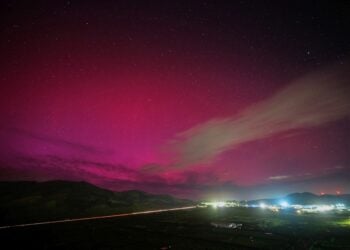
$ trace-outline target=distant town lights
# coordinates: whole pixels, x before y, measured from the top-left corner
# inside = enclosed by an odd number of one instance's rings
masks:
[[[289,207],[289,203],[286,201],[281,201],[280,203],[281,207],[285,207],[283,208]]]
[[[239,206],[239,203],[235,201],[214,201],[210,202],[203,202],[200,204],[196,206],[201,207],[211,207],[216,208],[221,207],[219,208],[224,207],[235,207]]]
[[[223,207],[227,204],[224,202],[214,202],[213,205],[213,207]]]
[[[342,203],[338,203],[335,205],[337,209],[345,209],[345,205]]]
[[[281,200],[276,204],[269,204],[262,202],[255,204],[242,204],[238,202],[234,201],[221,201],[203,202],[196,207],[207,207],[218,208],[241,207],[249,207],[270,210],[274,212],[279,212],[285,210],[294,210],[298,214],[311,213],[315,213],[335,211],[344,211],[348,209],[350,210],[347,206],[348,205],[343,203],[327,204],[310,204],[306,205],[296,204],[291,204],[286,200]]]
[[[333,210],[334,209],[334,205],[321,205],[317,207],[317,210],[321,212]]]
[[[266,204],[264,203],[260,203],[259,206],[260,208],[265,209],[266,208]]]

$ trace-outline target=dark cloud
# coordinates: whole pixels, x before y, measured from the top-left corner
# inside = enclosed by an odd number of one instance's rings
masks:
[[[142,166],[140,170],[144,173],[152,174],[157,173],[163,172],[166,168],[166,167],[159,164],[153,163],[149,163],[151,164],[146,164]]]
[[[93,146],[81,144],[76,142],[69,141],[61,138],[46,135],[32,132],[27,130],[21,129],[14,127],[9,128],[3,127],[4,128],[0,128],[1,129],[8,133],[37,140],[46,143],[56,146],[61,147],[72,149],[80,151],[87,153],[100,154],[109,154],[114,153],[110,150],[106,150],[98,148]]]
[[[48,155],[46,156],[35,156],[37,157],[26,156],[16,157],[15,159],[11,159],[8,163],[4,161],[0,165],[4,169],[1,179],[15,177],[15,179],[26,179],[25,176],[30,176],[35,180],[36,178],[40,180],[62,179],[75,180],[83,180],[87,181],[104,177],[105,175],[110,175],[110,179],[116,178],[110,173],[114,173],[114,176],[118,175],[126,177],[129,176],[131,177],[136,175],[136,172],[122,165],[116,165],[73,158],[66,158]],[[14,177],[13,173],[17,173]]]

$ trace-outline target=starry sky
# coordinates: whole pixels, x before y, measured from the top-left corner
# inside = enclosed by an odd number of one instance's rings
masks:
[[[310,191],[316,193],[350,193],[350,66],[349,62],[350,42],[350,4],[345,1],[336,4],[330,1],[294,1],[288,2],[234,1],[119,1],[7,1],[1,1],[0,79],[0,181],[30,180],[43,181],[58,179],[89,182],[101,187],[119,191],[133,189],[195,199],[227,198],[244,199],[279,196],[292,192]]]

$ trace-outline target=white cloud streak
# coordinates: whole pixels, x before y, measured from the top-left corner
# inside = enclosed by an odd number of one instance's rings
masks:
[[[291,178],[291,176],[287,175],[282,175],[280,176],[271,176],[267,179],[269,180],[276,181],[283,180]]]
[[[350,109],[350,69],[347,65],[342,68],[333,68],[311,73],[291,83],[269,98],[255,105],[249,107],[237,116],[224,119],[213,119],[176,135],[170,144],[170,151],[176,154],[176,162],[174,166],[181,168],[197,164],[205,164],[210,162],[223,152],[236,147],[243,143],[265,138],[288,130],[305,128],[323,125],[326,123],[349,117]]]

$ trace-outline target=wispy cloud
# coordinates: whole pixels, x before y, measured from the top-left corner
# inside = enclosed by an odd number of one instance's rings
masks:
[[[23,137],[31,138],[32,139],[59,147],[69,148],[72,149],[88,153],[99,154],[109,154],[113,152],[111,150],[107,150],[101,149],[96,147],[75,142],[63,139],[58,137],[37,133],[23,129],[18,128],[14,127],[9,128],[7,127],[2,127],[4,128],[0,128],[8,133],[9,133]]]
[[[80,158],[63,157],[52,155],[30,156],[25,156],[24,155],[12,159],[8,162],[0,160],[0,180],[13,179],[23,179],[23,177],[28,175],[32,179],[46,180],[57,179],[78,180],[82,180],[94,183],[97,181],[104,182],[120,182],[127,181],[131,183],[139,183],[140,185],[143,183],[167,183],[167,180],[160,176],[142,172],[136,169],[120,164],[116,164],[105,162],[93,161]],[[2,172],[2,171],[8,169],[9,171]]]
[[[213,119],[192,128],[177,135],[170,143],[170,151],[176,154],[176,162],[173,166],[181,168],[197,164],[204,164],[208,163],[225,151],[234,148],[243,143],[265,138],[279,133],[294,129],[298,129],[317,126],[344,118],[349,116],[350,110],[350,69],[348,64],[342,68],[334,68],[312,73],[291,83],[268,99],[248,108],[237,116],[224,119]]]
[[[280,175],[278,176],[272,176],[268,177],[268,180],[276,181],[283,180],[291,178],[291,176],[287,175]]]

